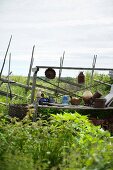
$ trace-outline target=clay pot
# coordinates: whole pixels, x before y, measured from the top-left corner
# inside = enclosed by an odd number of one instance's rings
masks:
[[[91,92],[87,90],[87,91],[84,92],[82,97],[85,104],[86,105],[91,105],[92,101],[92,96],[93,96]]]
[[[45,75],[48,79],[54,79],[56,75],[56,73],[54,69],[50,68],[48,68],[47,70],[46,68]]]
[[[79,105],[80,103],[80,99],[75,97],[72,97],[70,101],[71,104],[74,105]]]

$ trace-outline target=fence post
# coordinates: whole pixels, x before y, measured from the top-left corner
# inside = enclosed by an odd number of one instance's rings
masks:
[[[33,81],[31,95],[31,103],[35,102],[34,101],[35,91],[36,85],[37,73],[39,70],[39,68],[37,66],[36,69],[33,75]]]

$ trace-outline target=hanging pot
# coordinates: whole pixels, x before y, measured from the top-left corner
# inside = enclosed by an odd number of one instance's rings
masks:
[[[54,69],[50,68],[48,68],[47,70],[46,68],[45,75],[48,79],[54,79],[56,75],[56,73]]]

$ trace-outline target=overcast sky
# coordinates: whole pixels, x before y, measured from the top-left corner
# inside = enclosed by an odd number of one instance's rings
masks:
[[[11,69],[13,74],[17,74],[26,75],[28,71],[32,49],[33,45],[35,45],[35,50],[34,55],[35,59],[34,63],[34,67],[38,65],[49,65],[60,66],[60,58],[65,50],[64,66],[83,67],[92,67],[92,62],[94,54],[98,55],[96,66],[99,67],[106,67],[113,68],[113,4],[113,0],[0,0],[0,62],[2,67],[3,60],[11,34],[13,36],[9,52],[11,52],[12,56]],[[7,59],[6,65],[3,73],[7,72],[7,67],[8,57]],[[64,74],[68,76],[67,72],[63,71],[63,75]],[[73,75],[75,74],[73,71]]]

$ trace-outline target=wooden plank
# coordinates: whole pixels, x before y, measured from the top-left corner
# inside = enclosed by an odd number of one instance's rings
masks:
[[[79,110],[113,110],[113,107],[97,108],[89,107],[90,106],[77,105],[78,106],[70,105],[60,105],[62,104],[54,105],[54,104],[50,106],[46,105],[37,105],[38,108],[48,108],[61,109],[66,109]]]

